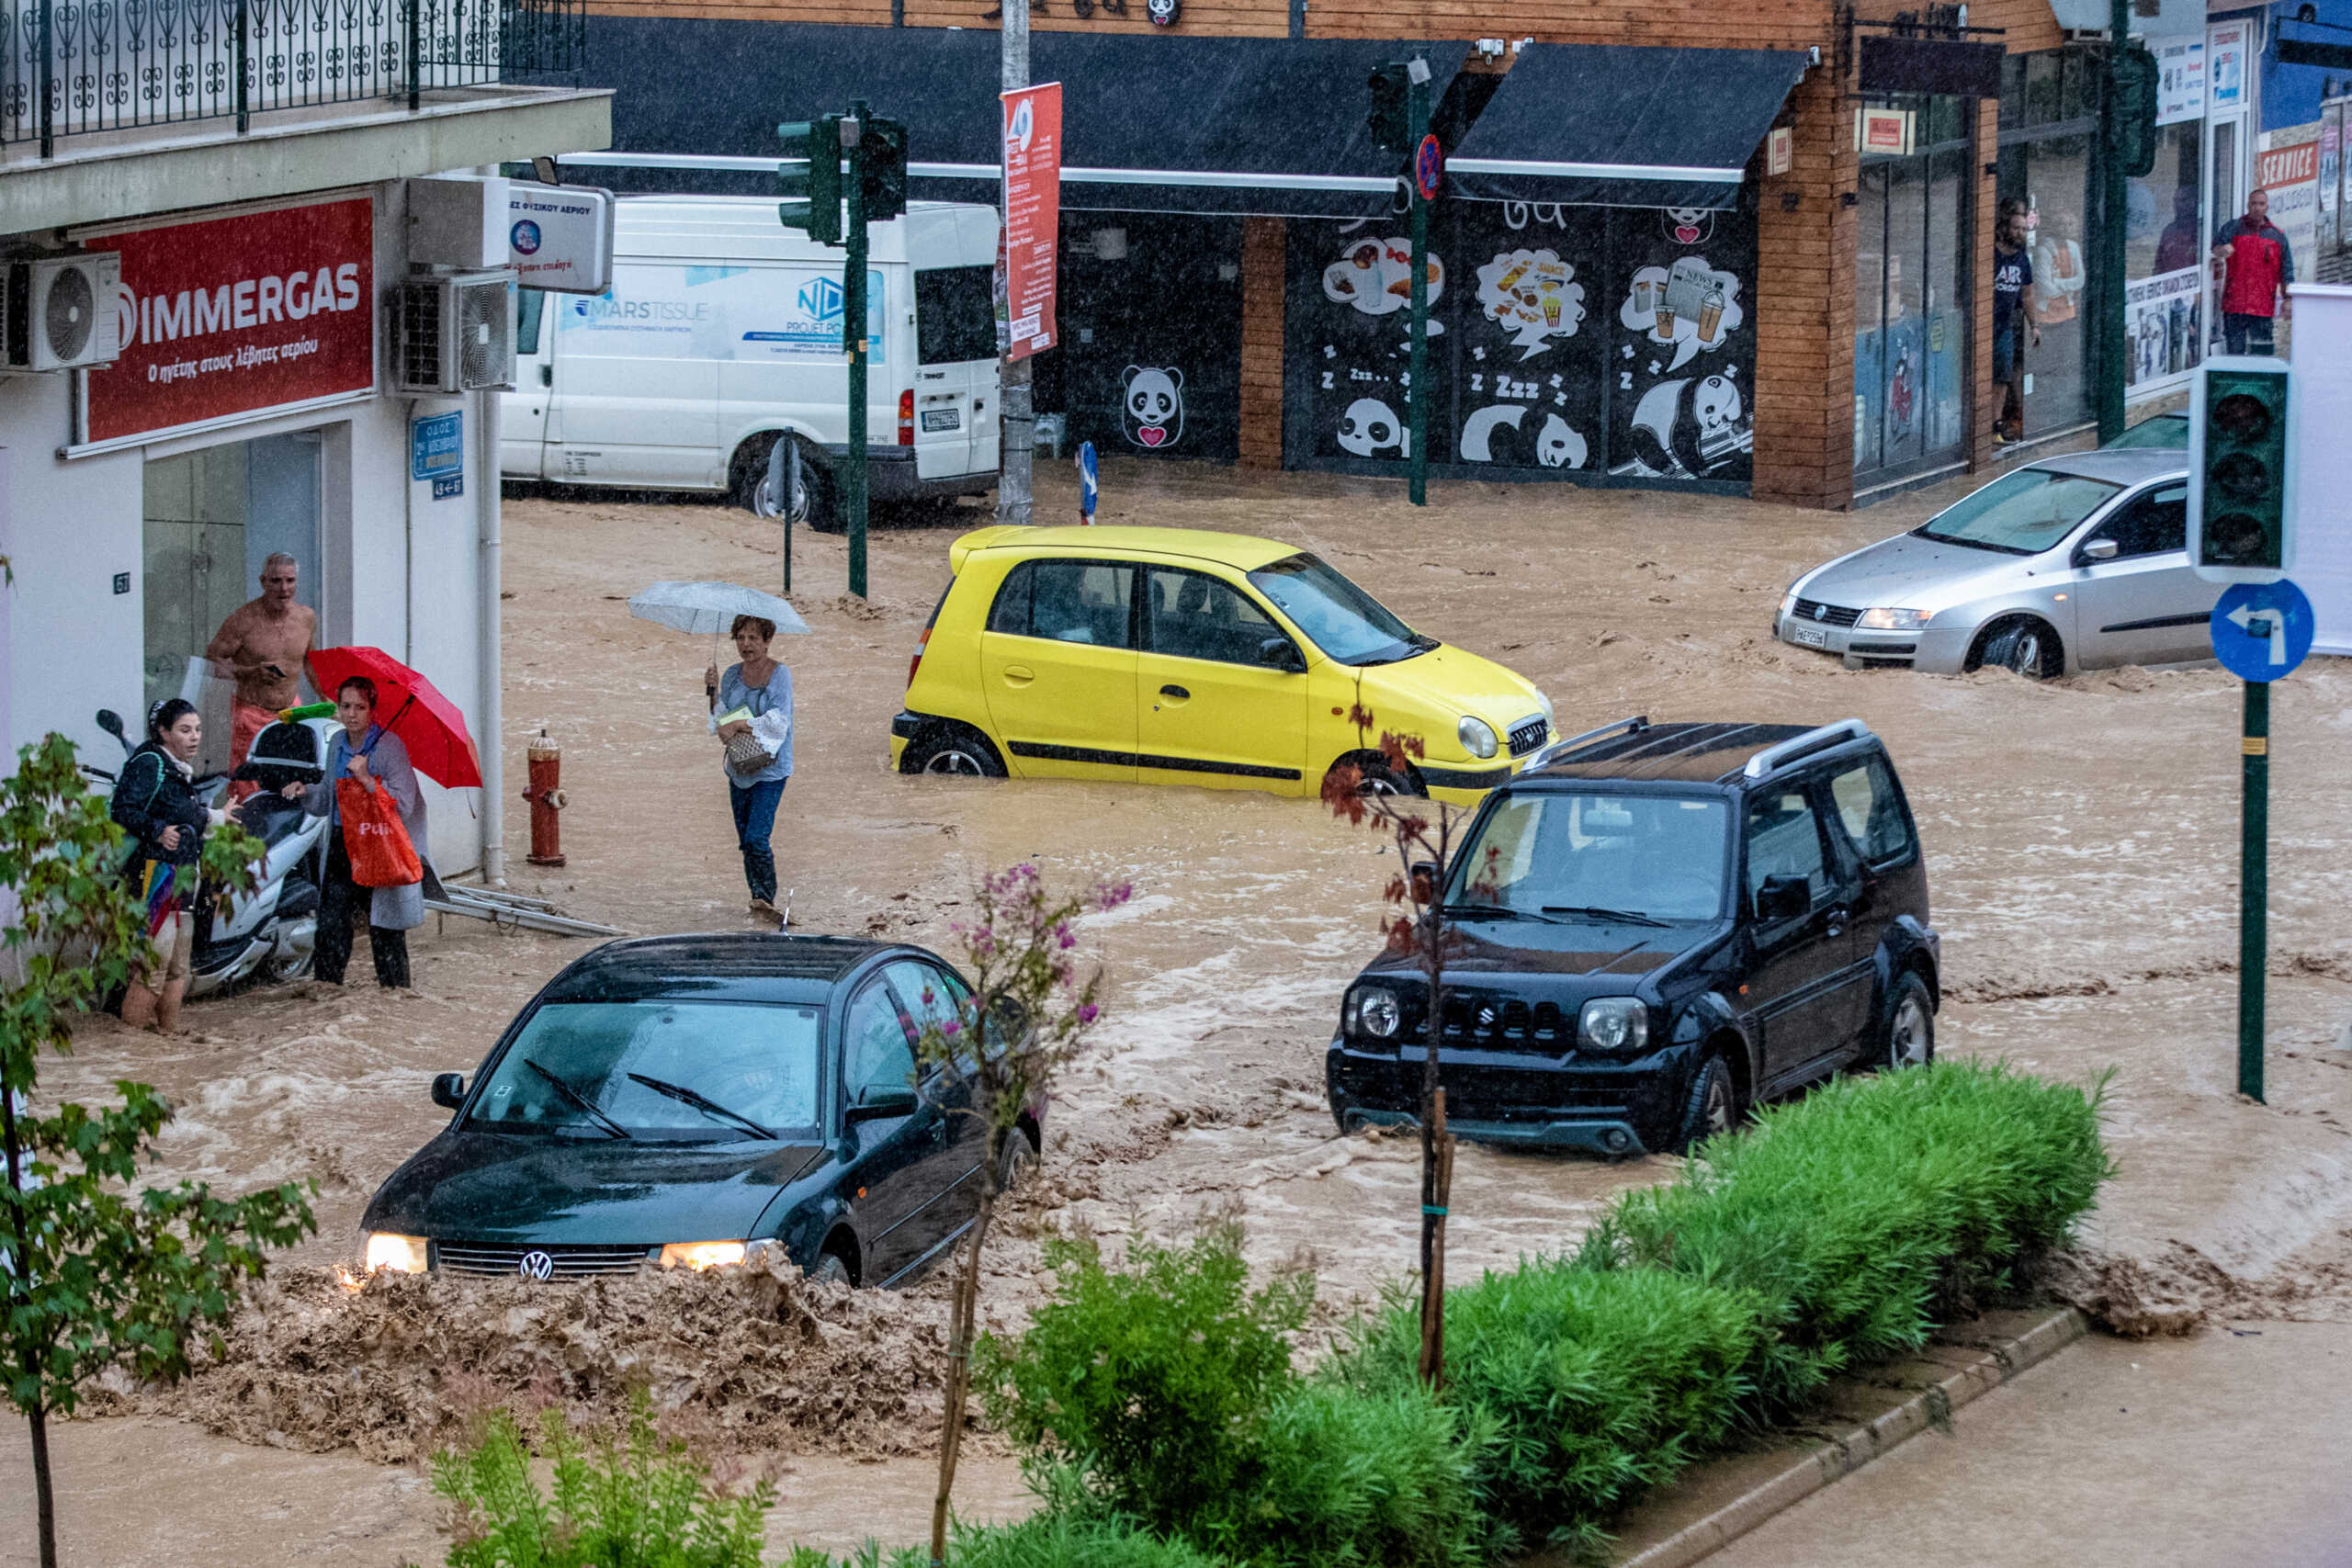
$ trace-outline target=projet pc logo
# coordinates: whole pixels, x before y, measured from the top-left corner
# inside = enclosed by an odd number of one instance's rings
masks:
[[[829,277],[820,277],[804,286],[799,291],[797,298],[799,306],[804,314],[820,322],[840,317],[844,308],[843,290],[838,282]]]

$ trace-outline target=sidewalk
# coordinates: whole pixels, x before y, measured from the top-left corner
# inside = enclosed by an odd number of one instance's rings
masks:
[[[2352,1568],[2352,1495],[2346,1444],[2352,1428],[2352,1322],[2260,1322],[2211,1327],[2189,1339],[2131,1342],[2096,1335],[1954,1413],[1951,1436],[1928,1432],[1770,1520],[1706,1561],[1715,1568]]]

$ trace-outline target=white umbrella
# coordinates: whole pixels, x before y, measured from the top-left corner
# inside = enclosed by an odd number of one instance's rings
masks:
[[[738,615],[750,615],[774,622],[779,635],[808,633],[810,628],[792,606],[780,597],[725,581],[659,581],[628,601],[631,615],[690,634],[717,636],[725,633]]]

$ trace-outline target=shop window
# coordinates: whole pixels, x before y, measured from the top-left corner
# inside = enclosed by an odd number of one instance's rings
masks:
[[[2198,365],[2202,327],[2200,304],[2203,251],[2200,206],[2204,121],[2188,119],[2158,128],[2155,163],[2149,175],[2129,181],[2126,231],[2125,383],[2141,394],[2178,380]]]
[[[2057,51],[2032,54],[2027,57],[2026,118],[2030,122],[2041,123],[2061,119],[2061,91],[2062,56]]]
[[[519,356],[527,357],[538,354],[546,296],[545,290],[529,288],[522,288],[517,290],[518,305],[516,352]]]
[[[1938,141],[1924,140],[1910,156],[1865,158],[1858,185],[1860,223],[1856,266],[1855,468],[1858,476],[1896,477],[1955,461],[1963,450],[1971,312],[1968,256],[1972,239],[1968,191],[1974,153],[1962,105],[1955,98],[1902,100]]]

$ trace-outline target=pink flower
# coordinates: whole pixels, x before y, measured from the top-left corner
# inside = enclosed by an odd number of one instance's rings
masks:
[[[945,1021],[941,1028],[944,1034],[952,1037],[957,1035],[960,1032],[962,1027],[960,1021],[952,1019]]]
[[[1067,921],[1058,924],[1055,929],[1054,934],[1060,947],[1066,951],[1075,946],[1076,939]]]
[[[1099,1010],[1095,1003],[1089,1002],[1080,1004],[1077,1013],[1079,1021],[1082,1025],[1091,1024],[1099,1015]]]

